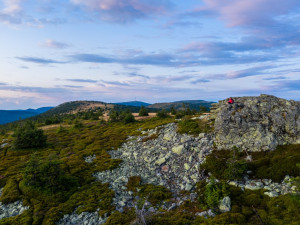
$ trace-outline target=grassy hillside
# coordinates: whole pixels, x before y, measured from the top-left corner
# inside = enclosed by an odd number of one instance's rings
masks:
[[[18,216],[0,220],[0,225],[12,225],[16,224],[29,225],[54,225],[63,215],[72,213],[75,209],[77,213],[86,212],[94,212],[99,208],[99,215],[111,215],[105,225],[120,224],[134,224],[136,217],[134,209],[127,209],[123,213],[115,212],[112,203],[114,193],[107,185],[95,180],[92,174],[98,171],[112,170],[118,168],[121,159],[112,159],[107,150],[116,149],[125,142],[128,136],[141,135],[143,130],[152,129],[160,125],[175,122],[175,117],[155,118],[127,123],[121,122],[107,122],[98,119],[92,120],[82,118],[83,112],[76,109],[86,107],[86,103],[78,103],[77,108],[67,104],[62,106],[65,110],[59,110],[47,117],[41,117],[36,123],[44,132],[47,138],[47,145],[41,148],[33,148],[19,149],[13,146],[17,137],[10,131],[0,135],[0,143],[9,143],[0,150],[0,188],[4,188],[0,201],[5,204],[21,200],[25,206],[30,206],[29,210]],[[207,174],[211,174],[219,179],[221,183],[208,183],[202,180],[197,184],[195,201],[186,200],[178,207],[170,211],[161,207],[161,201],[167,201],[172,197],[170,191],[160,186],[146,185],[141,185],[138,177],[132,177],[128,182],[127,186],[129,190],[140,190],[136,195],[142,200],[147,197],[161,213],[145,216],[147,224],[177,225],[184,224],[264,224],[268,225],[281,224],[297,224],[300,220],[300,197],[296,194],[289,194],[271,198],[265,195],[263,190],[244,190],[227,184],[225,171],[231,171],[238,170],[245,175],[247,170],[253,170],[253,177],[277,179],[281,180],[286,174],[299,176],[299,170],[296,165],[300,158],[300,145],[289,145],[291,146],[279,147],[275,152],[254,153],[252,163],[231,164],[233,158],[239,162],[245,158],[244,153],[233,154],[229,151],[216,151],[208,158],[202,169],[205,169]],[[178,123],[178,132],[196,135],[203,132],[212,131],[206,122],[194,121],[188,115]],[[216,212],[217,216],[206,218],[194,215],[210,208],[215,208],[216,200],[225,195],[230,196],[232,203],[231,212],[221,213]],[[45,126],[46,120],[57,114],[66,111],[74,113],[72,117],[64,117],[60,123]],[[85,157],[95,155],[95,160],[91,163],[85,162]],[[191,192],[183,191],[179,195],[190,196]],[[142,141],[156,139],[155,134]],[[96,110],[100,110],[96,102]],[[239,165],[244,165],[241,171]]]

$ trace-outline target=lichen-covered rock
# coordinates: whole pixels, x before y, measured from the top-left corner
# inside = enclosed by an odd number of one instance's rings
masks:
[[[223,198],[220,202],[219,206],[219,210],[224,213],[225,212],[229,212],[231,209],[231,201],[230,197],[227,196]]]
[[[111,188],[115,191],[115,196],[113,202],[117,210],[122,211],[125,205],[133,207],[133,196],[129,194],[126,185],[130,177],[135,176],[140,176],[143,183],[158,185],[162,185],[166,187],[174,193],[178,193],[182,190],[191,191],[197,182],[202,179],[199,169],[201,164],[205,161],[205,157],[213,151],[213,138],[209,133],[202,137],[195,137],[187,135],[182,135],[176,132],[178,126],[174,123],[170,123],[144,133],[150,135],[154,134],[158,135],[155,139],[151,139],[145,142],[142,141],[145,136],[141,137],[129,137],[127,142],[123,144],[118,150],[108,151],[112,158],[122,159],[122,162],[117,169],[104,171],[95,173],[94,176],[100,181],[104,183],[109,183]]]
[[[13,217],[21,214],[25,211],[29,209],[29,207],[27,206],[23,206],[21,201],[15,201],[17,202],[3,205],[0,201],[0,220],[4,218]]]
[[[215,144],[218,149],[230,149],[235,146],[239,148],[249,151],[274,150],[279,145],[300,143],[300,103],[292,100],[287,100],[268,95],[261,95],[257,97],[243,97],[235,98],[235,104],[229,105],[225,99],[213,105],[212,116],[211,118],[215,119],[214,129],[215,135]]]

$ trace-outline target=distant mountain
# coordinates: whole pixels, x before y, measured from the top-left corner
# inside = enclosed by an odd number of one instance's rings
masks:
[[[40,115],[39,116],[45,117],[58,115],[67,114],[74,114],[78,112],[82,112],[91,110],[104,109],[108,109],[113,108],[113,105],[111,104],[98,101],[70,101],[72,102],[67,102],[59,105]]]
[[[54,107],[44,107],[36,109],[18,110],[0,110],[0,124],[3,124],[16,121],[21,119],[25,119],[31,117],[32,117],[45,112],[53,108]]]
[[[129,101],[131,102],[127,102],[113,103],[116,104],[121,105],[132,106],[139,107],[144,106],[148,106],[151,104],[139,101]]]
[[[147,108],[156,109],[163,109],[168,110],[172,108],[170,107],[173,107],[178,110],[183,110],[185,105],[185,107],[190,107],[190,109],[194,109],[199,110],[200,106],[203,106],[207,108],[208,109],[210,108],[212,103],[215,103],[203,100],[184,100],[182,101],[178,101],[166,103],[158,103],[152,104],[147,106]]]

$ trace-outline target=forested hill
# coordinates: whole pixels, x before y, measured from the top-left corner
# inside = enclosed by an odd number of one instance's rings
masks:
[[[3,124],[11,122],[22,119],[25,119],[29,117],[35,116],[39,114],[43,113],[53,108],[54,107],[43,107],[41,108],[36,109],[18,110],[0,110],[0,124]]]
[[[184,101],[179,101],[162,103],[158,103],[152,104],[147,106],[147,108],[158,109],[162,109],[169,110],[173,107],[177,110],[182,110],[187,107],[191,108],[189,109],[194,109],[199,110],[199,109],[201,106],[206,108],[209,109],[214,102],[202,100],[182,100]]]

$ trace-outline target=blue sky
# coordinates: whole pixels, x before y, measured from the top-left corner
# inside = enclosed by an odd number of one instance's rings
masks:
[[[265,93],[288,99],[300,100],[300,0],[226,0],[188,0],[184,1],[168,0],[10,0],[0,0],[0,109],[16,109],[35,108],[43,106],[54,106],[67,101],[82,100],[94,100],[113,102],[138,100],[151,103],[189,99],[220,100],[232,96],[251,96]]]

